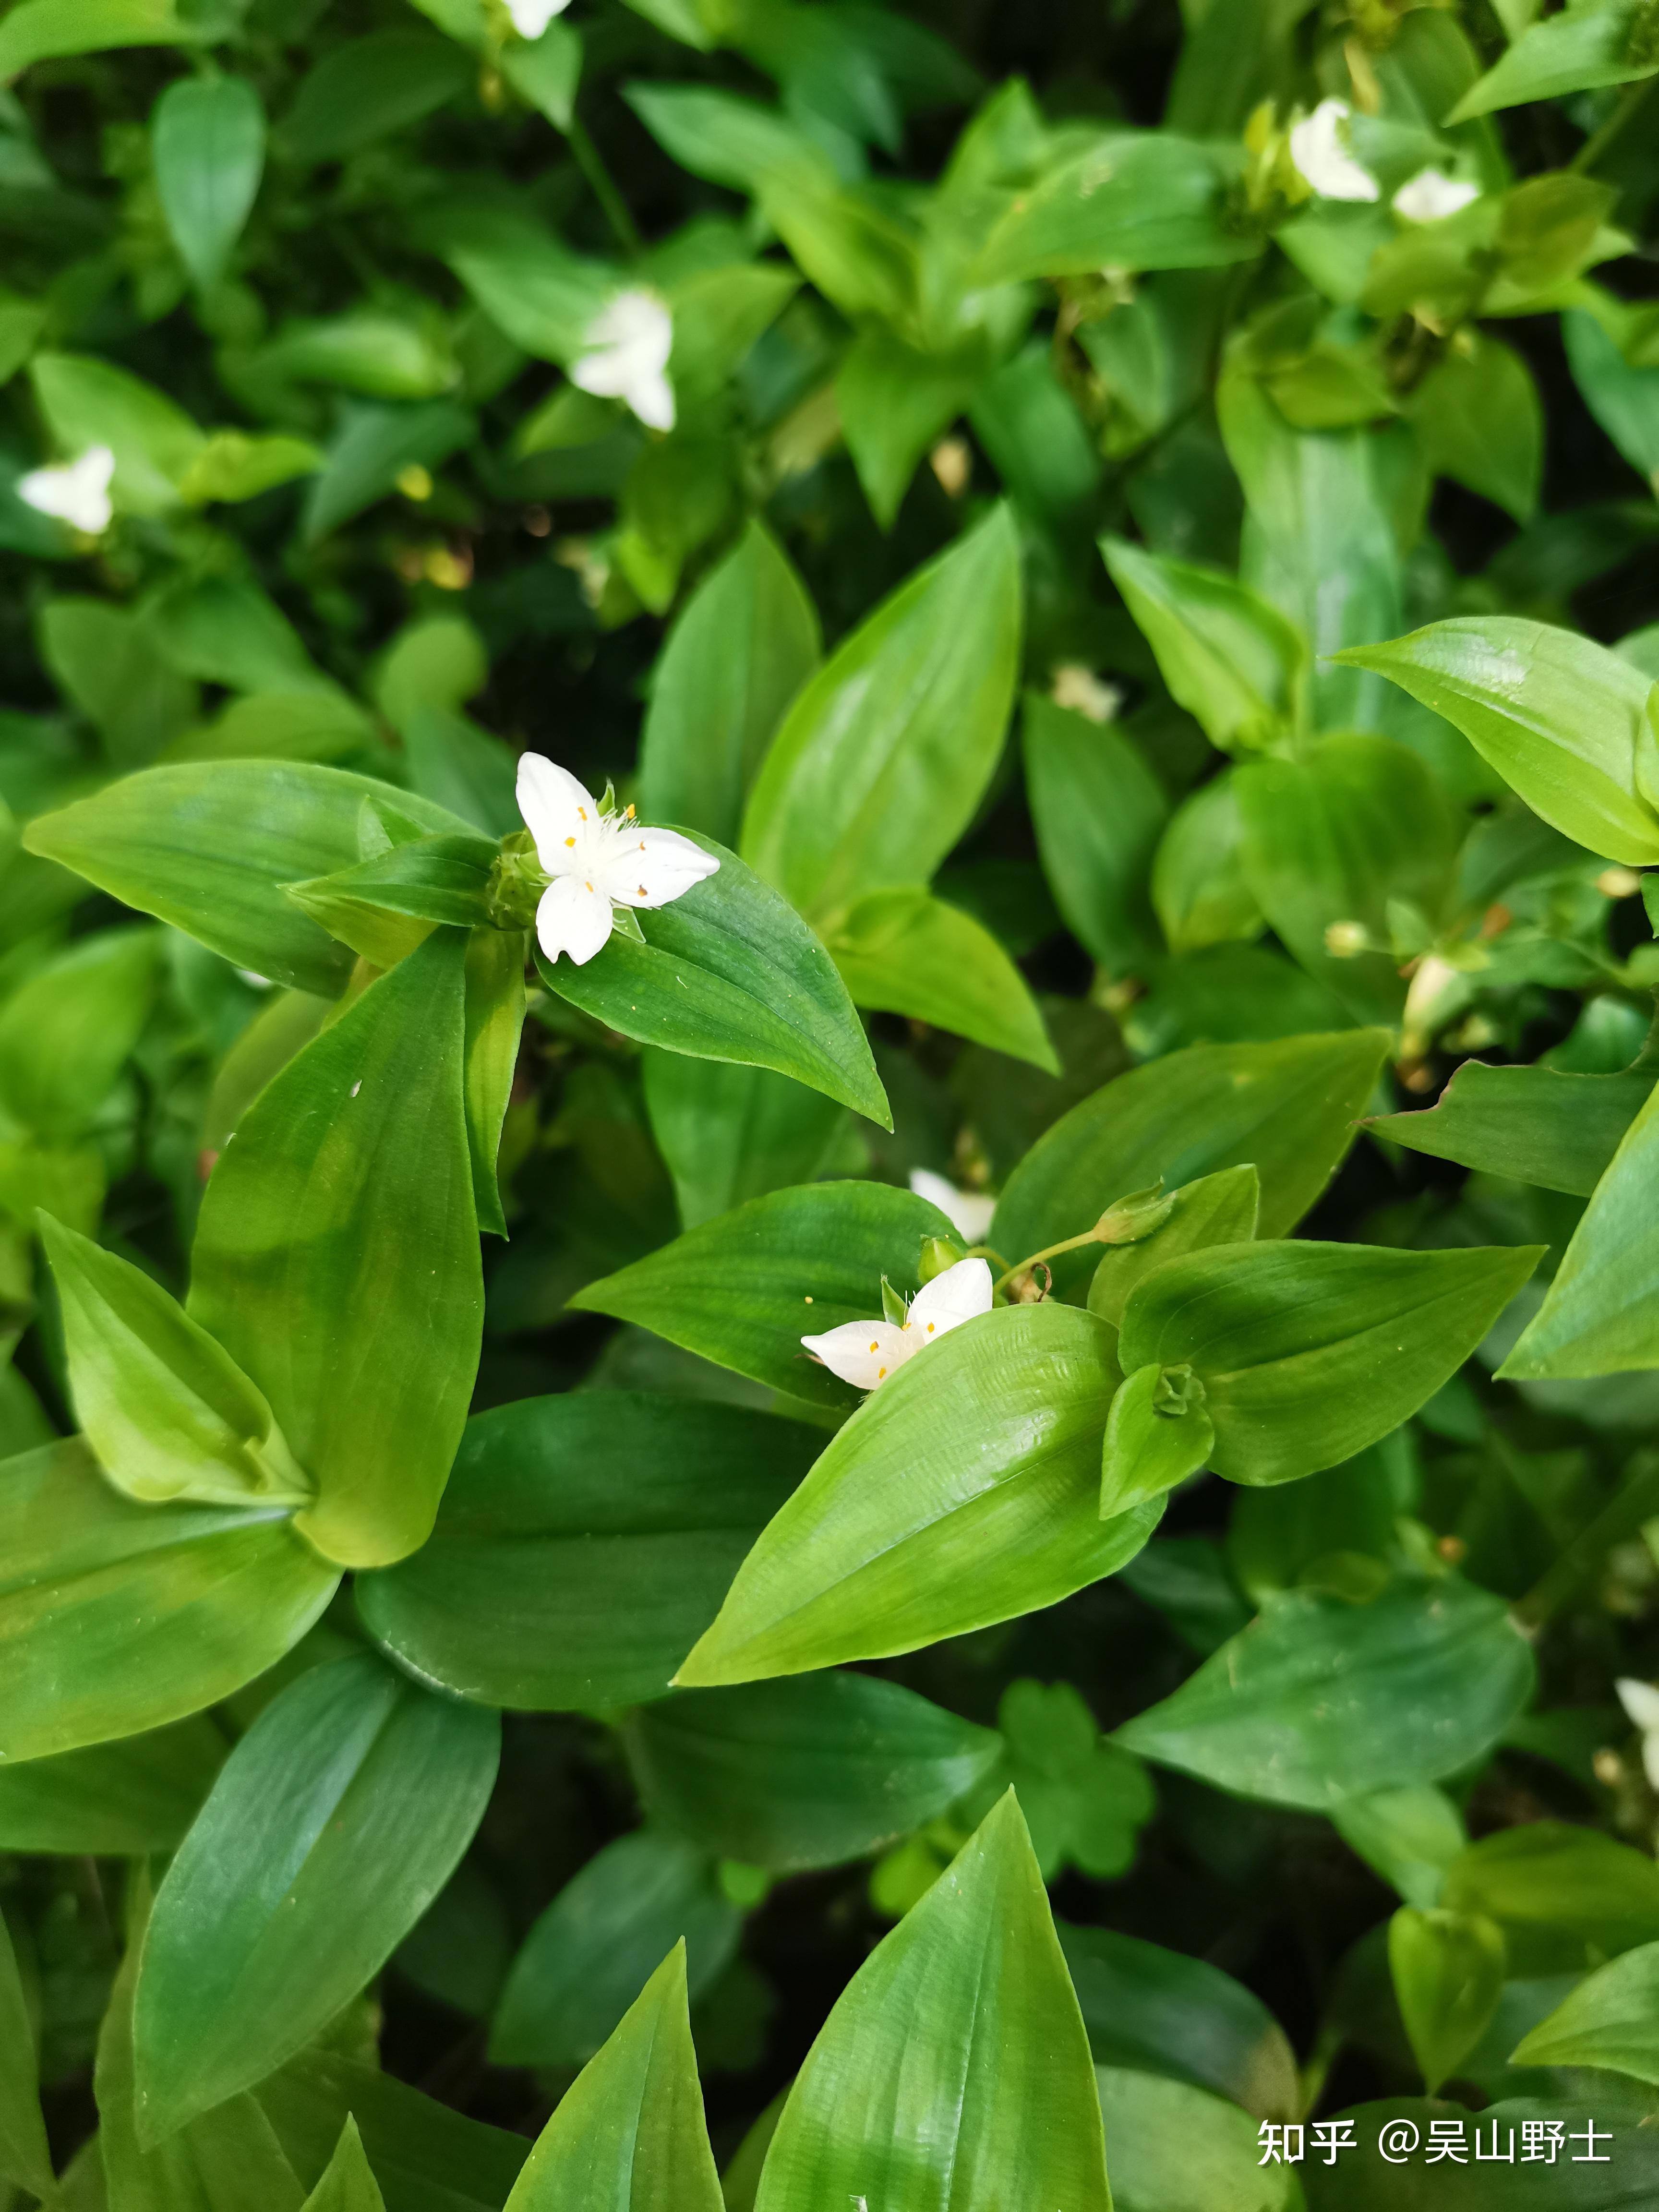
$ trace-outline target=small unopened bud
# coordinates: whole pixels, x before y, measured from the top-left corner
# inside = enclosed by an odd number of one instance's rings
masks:
[[[1111,1247],[1138,1243],[1156,1231],[1172,1212],[1177,1198],[1175,1193],[1164,1194],[1161,1178],[1157,1184],[1115,1200],[1101,1216],[1094,1232],[1096,1240]]]
[[[965,1249],[951,1239],[937,1236],[927,1236],[921,1240],[918,1273],[920,1282],[923,1286],[967,1257]]]
[[[1328,954],[1338,958],[1354,957],[1370,949],[1370,936],[1364,923],[1355,920],[1340,920],[1328,924],[1324,933],[1324,945]]]
[[[1154,1389],[1152,1409],[1155,1413],[1177,1419],[1204,1406],[1207,1395],[1201,1380],[1187,1363],[1163,1369]]]

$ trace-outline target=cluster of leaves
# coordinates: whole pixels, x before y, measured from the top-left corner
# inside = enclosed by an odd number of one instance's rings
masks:
[[[1659,1396],[1654,944],[1642,871],[1659,864],[1659,626],[1639,562],[1659,539],[1659,341],[1640,281],[1659,159],[1637,121],[1659,69],[1652,5],[1126,0],[1095,18],[990,6],[975,32],[864,0],[15,0],[0,16],[0,622],[11,690],[0,747],[0,2203],[70,2212],[1270,2212],[1525,2202],[1577,2212],[1659,2197]],[[514,799],[526,749],[690,835],[719,867],[575,963],[535,943],[540,858]],[[1423,2170],[1379,2154],[1376,2119],[1613,2126],[1607,2162]],[[801,1343],[906,1303],[969,1258],[994,1297],[862,1395]],[[1263,2165],[1258,2127],[1352,2118],[1340,2161]]]

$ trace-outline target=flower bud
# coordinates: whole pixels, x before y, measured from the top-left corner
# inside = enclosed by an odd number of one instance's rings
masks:
[[[1176,1193],[1164,1194],[1161,1178],[1157,1184],[1115,1200],[1099,1218],[1094,1232],[1097,1241],[1113,1246],[1138,1243],[1153,1233],[1168,1218],[1176,1204]]]
[[[923,1286],[968,1256],[965,1249],[952,1239],[938,1236],[927,1236],[921,1239],[918,1279]]]

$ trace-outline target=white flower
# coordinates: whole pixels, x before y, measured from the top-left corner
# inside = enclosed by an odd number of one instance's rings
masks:
[[[109,526],[112,512],[109,492],[116,459],[108,446],[95,446],[66,465],[39,469],[24,475],[15,485],[19,498],[36,510],[64,521],[88,536],[99,536]]]
[[[1659,1791],[1659,1689],[1641,1681],[1625,1678],[1617,1680],[1614,1686],[1629,1720],[1643,1734],[1643,1763],[1650,1783]]]
[[[1315,192],[1327,198],[1348,201],[1376,201],[1380,195],[1376,181],[1352,155],[1346,143],[1346,131],[1351,112],[1346,102],[1332,97],[1321,101],[1311,114],[1293,125],[1289,135],[1289,150],[1293,165]]]
[[[634,288],[614,297],[584,332],[584,350],[568,371],[573,384],[596,396],[622,398],[650,428],[672,430],[677,416],[673,392],[665,372],[672,349],[672,319],[666,303],[654,292]]]
[[[717,870],[720,862],[686,838],[668,830],[646,828],[635,821],[631,805],[620,815],[607,814],[577,779],[544,757],[526,752],[518,763],[518,805],[533,839],[543,871],[553,878],[538,903],[536,920],[538,939],[549,960],[567,952],[576,965],[585,964],[602,949],[611,935],[614,908],[655,908],[673,901]]]
[[[981,1242],[988,1233],[995,1209],[995,1200],[988,1195],[962,1190],[942,1176],[925,1169],[912,1170],[908,1181],[911,1191],[935,1206],[970,1244]]]
[[[1413,177],[1395,194],[1392,204],[1395,213],[1413,222],[1430,222],[1456,213],[1480,197],[1480,188],[1474,184],[1455,180],[1431,166]]]
[[[801,1344],[840,1378],[863,1390],[872,1390],[909,1358],[958,1325],[992,1310],[993,1282],[989,1267],[982,1258],[969,1258],[944,1271],[919,1291],[902,1323],[877,1320],[845,1323],[819,1336],[802,1336]]]
[[[555,17],[563,13],[570,0],[506,0],[507,8],[515,29],[522,38],[532,41],[539,39]]]
[[[1078,713],[1098,725],[1108,725],[1115,718],[1125,696],[1118,686],[1103,679],[1084,663],[1067,662],[1056,665],[1052,672],[1051,696],[1057,705]]]

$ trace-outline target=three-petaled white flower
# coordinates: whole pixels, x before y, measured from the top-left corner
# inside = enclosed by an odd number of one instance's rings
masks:
[[[987,1194],[963,1190],[939,1175],[925,1169],[915,1169],[908,1176],[911,1191],[935,1206],[970,1244],[980,1243],[988,1236],[995,1211],[995,1200]]]
[[[554,18],[563,13],[570,0],[506,0],[506,6],[515,29],[523,39],[532,41],[540,38]]]
[[[1642,1752],[1644,1765],[1648,1779],[1656,1790],[1659,1790],[1659,1688],[1633,1679],[1623,1678],[1615,1680],[1616,1692],[1629,1719],[1642,1734]]]
[[[1432,166],[1419,173],[1395,193],[1392,204],[1395,212],[1407,220],[1423,224],[1457,213],[1481,196],[1479,185],[1455,179]]]
[[[1294,125],[1289,132],[1289,152],[1294,167],[1316,193],[1326,198],[1349,201],[1376,201],[1381,194],[1376,179],[1352,157],[1346,141],[1351,112],[1348,104],[1334,97],[1322,100],[1310,114]]]
[[[16,483],[17,495],[37,511],[64,521],[88,536],[100,536],[109,526],[113,513],[108,490],[115,468],[115,456],[107,446],[94,446],[67,465],[40,469],[25,474]]]
[[[802,1345],[836,1376],[862,1390],[872,1390],[918,1352],[957,1327],[993,1310],[993,1280],[987,1261],[975,1257],[963,1260],[936,1277],[919,1291],[902,1322],[878,1320],[849,1322],[819,1335],[802,1336]]]
[[[673,343],[672,317],[667,305],[655,292],[638,288],[621,292],[597,315],[583,334],[584,350],[568,370],[572,383],[595,396],[622,398],[642,422],[657,430],[671,431],[677,417],[674,395],[665,373]]]
[[[517,801],[544,872],[552,878],[538,905],[536,926],[539,945],[550,961],[567,952],[576,965],[585,964],[602,949],[611,935],[615,908],[653,908],[667,904],[717,871],[720,861],[675,831],[644,827],[635,820],[631,805],[620,814],[606,812],[576,778],[544,757],[526,752],[519,760]]]

